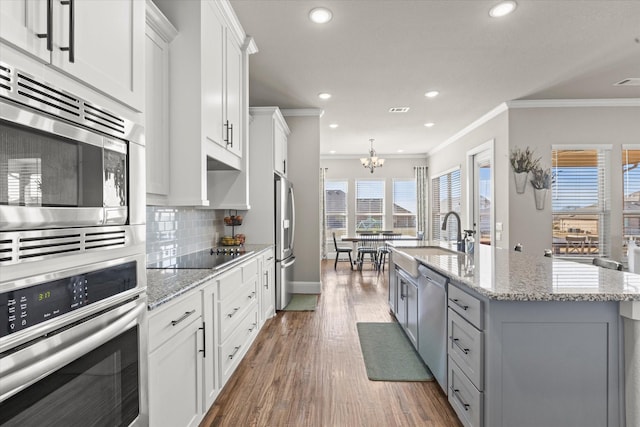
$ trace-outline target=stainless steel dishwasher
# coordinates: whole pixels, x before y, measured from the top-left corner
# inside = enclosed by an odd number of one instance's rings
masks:
[[[422,265],[418,267],[419,275],[418,282],[419,286],[418,321],[419,326],[418,333],[418,352],[431,371],[445,393],[447,393],[447,286],[448,278]]]

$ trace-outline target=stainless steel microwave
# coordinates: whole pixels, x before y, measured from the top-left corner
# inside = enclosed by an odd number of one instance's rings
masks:
[[[132,122],[6,64],[0,62],[0,231],[124,225],[129,222],[131,186],[144,185],[131,179],[132,169],[144,167],[144,147],[136,143],[136,137],[141,137],[142,131]],[[137,188],[133,194],[142,193]]]

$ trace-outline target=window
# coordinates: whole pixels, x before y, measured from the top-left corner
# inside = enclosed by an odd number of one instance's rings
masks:
[[[623,254],[626,254],[626,242],[632,239],[637,241],[640,240],[640,149],[622,149],[623,186],[624,197],[623,206],[623,233],[624,247]]]
[[[384,230],[384,206],[385,180],[366,180],[362,181],[358,180],[356,183],[356,232],[364,230]]]
[[[442,240],[455,241],[457,234],[457,223],[451,219],[448,223],[446,232],[441,230],[442,222],[446,213],[452,211],[460,213],[461,193],[461,186],[460,169],[455,170],[441,175],[432,179],[432,204],[431,208],[432,224],[432,240]]]
[[[393,180],[393,232],[397,233],[414,235],[416,231],[416,214],[417,210],[416,189],[416,183],[415,179],[407,180],[398,180]]]
[[[332,239],[332,233],[335,232],[337,238],[347,235],[348,231],[347,222],[347,205],[348,185],[348,181],[325,181],[325,213],[326,235],[328,239]]]
[[[607,159],[609,151],[601,149],[568,150],[552,149],[552,204],[553,226],[553,242],[555,253],[561,256],[578,258],[583,257],[605,257],[609,255],[608,235],[609,203],[605,189]]]

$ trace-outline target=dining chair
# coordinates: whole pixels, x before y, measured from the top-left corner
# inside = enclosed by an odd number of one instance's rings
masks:
[[[349,258],[350,268],[353,269],[353,264],[351,254],[353,249],[350,247],[338,246],[337,243],[335,232],[333,232],[333,239],[336,255],[336,257],[334,263],[334,270],[336,270],[338,261],[348,261],[345,259],[339,259],[340,254],[343,253],[347,253]]]
[[[378,235],[371,233],[359,233],[359,243],[357,249],[357,259],[358,269],[361,270],[363,266],[365,257],[368,254],[373,265],[375,269],[377,265],[378,245],[380,241]]]

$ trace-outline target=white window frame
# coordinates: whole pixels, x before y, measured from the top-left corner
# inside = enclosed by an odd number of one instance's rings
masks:
[[[381,230],[385,230],[385,216],[386,194],[386,179],[355,179],[355,192],[354,196],[355,204],[355,216],[354,214],[355,222],[354,229],[356,233],[361,230],[369,230],[373,229],[381,231]],[[376,182],[382,184],[381,213],[363,212],[358,211],[358,203],[359,183],[365,183],[368,182]],[[373,215],[381,217],[379,227],[359,227],[359,223],[358,216],[369,215],[370,218]]]
[[[406,229],[408,232],[408,227],[396,228],[396,218],[400,218],[404,217],[413,218],[414,226],[410,233],[411,235],[415,235],[416,231],[417,223],[417,185],[415,177],[413,178],[392,178],[392,202],[391,206],[392,222],[392,226],[391,230],[394,232],[402,232]],[[395,213],[396,199],[397,196],[396,191],[396,182],[412,182],[414,186],[414,193],[413,191],[415,208],[413,212],[410,211],[406,213]]]
[[[430,182],[431,198],[430,209],[431,239],[435,240],[456,241],[457,229],[452,225],[447,227],[446,236],[443,236],[441,232],[442,218],[443,214],[450,211],[453,211],[461,215],[462,187],[462,179],[461,166],[456,167],[448,170],[431,177]],[[436,206],[435,197],[440,195],[440,189],[435,190],[434,186],[436,179],[440,185],[440,179],[448,176],[449,182],[446,187],[448,194],[452,194],[455,189],[451,181],[455,176],[457,172],[459,198],[457,203],[454,202],[452,197],[449,197],[447,207],[445,212],[440,209],[442,200],[440,197]],[[440,208],[436,213],[436,207]]]

